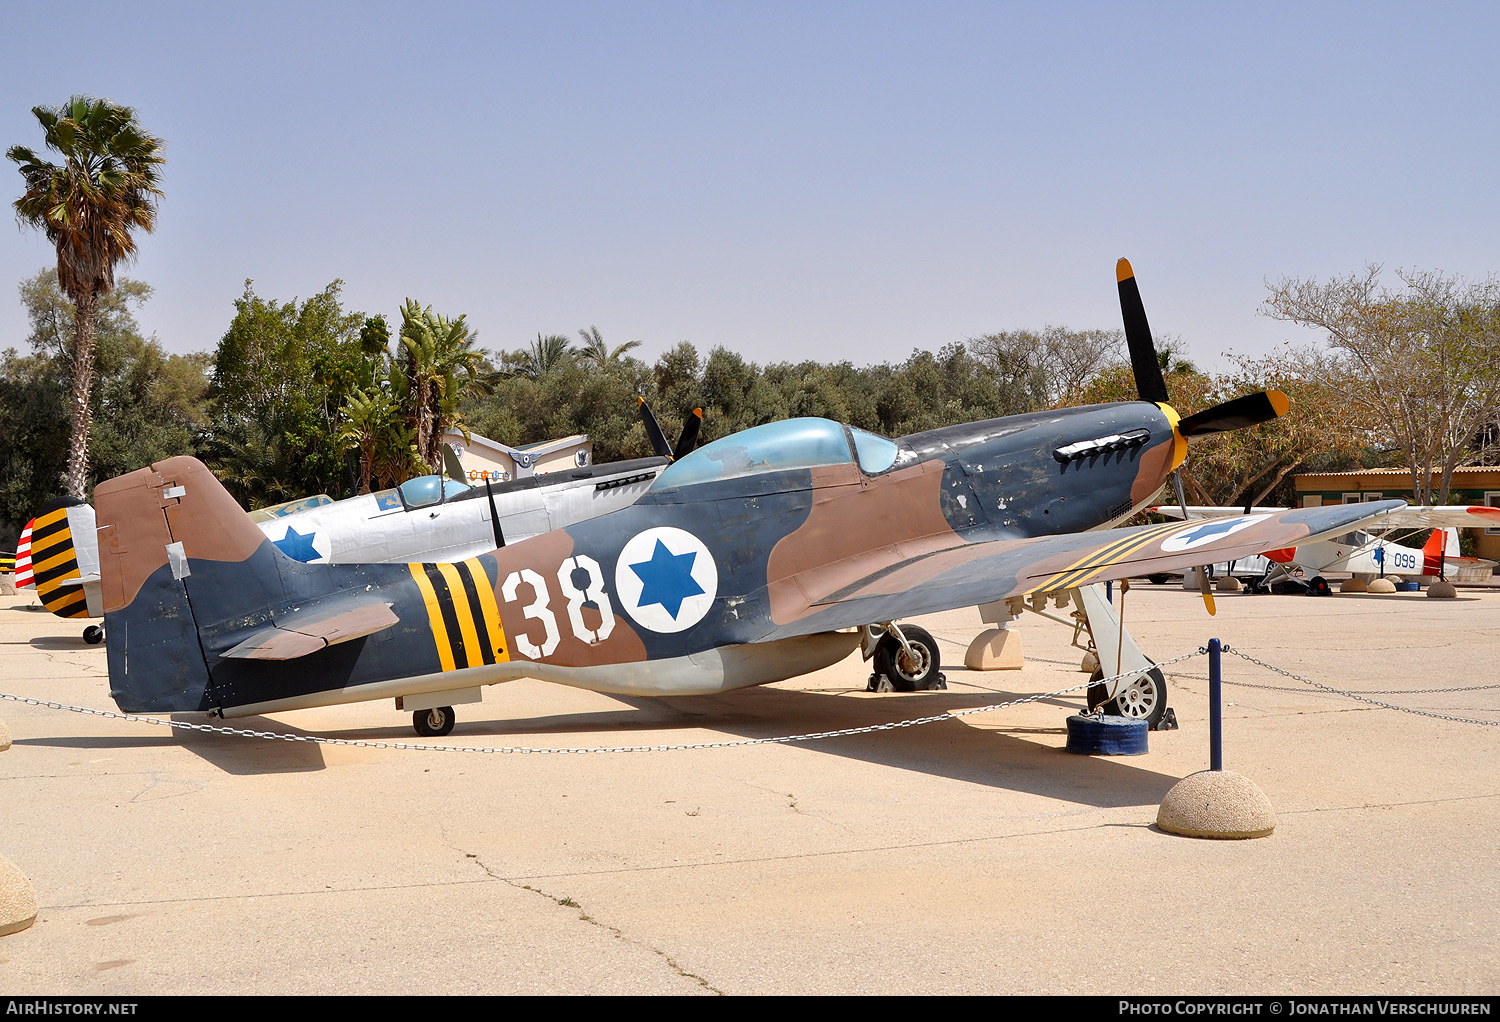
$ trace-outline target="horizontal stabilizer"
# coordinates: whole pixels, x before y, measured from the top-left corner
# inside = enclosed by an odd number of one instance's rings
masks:
[[[323,605],[285,616],[271,626],[261,629],[222,655],[227,658],[273,660],[289,660],[310,654],[332,645],[375,633],[397,624],[399,619],[388,602],[360,602],[351,606],[351,600],[339,600],[331,607]]]

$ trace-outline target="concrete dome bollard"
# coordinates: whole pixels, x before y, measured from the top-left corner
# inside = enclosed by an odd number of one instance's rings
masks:
[[[1273,832],[1276,822],[1274,810],[1264,792],[1251,780],[1234,772],[1222,770],[1207,770],[1190,775],[1173,786],[1159,807],[1157,825],[1162,830],[1186,836],[1217,839],[1242,839],[1268,836]]]
[[[1449,599],[1456,598],[1457,594],[1456,587],[1451,583],[1444,580],[1438,580],[1428,585],[1427,594],[1429,598]]]
[[[1352,577],[1340,583],[1340,593],[1364,593],[1368,592],[1368,583],[1364,580],[1356,577]]]
[[[1387,578],[1378,578],[1367,583],[1367,592],[1373,594],[1392,594],[1396,592],[1395,583]]]
[[[1220,592],[1236,592],[1241,591],[1242,585],[1239,579],[1231,575],[1227,575],[1218,579],[1216,583],[1216,589]]]
[[[0,722],[0,752],[6,751],[11,747],[12,741],[10,733],[2,720]]]
[[[38,912],[38,904],[35,893],[30,883],[15,865],[0,857],[0,937],[26,929],[34,922]]]

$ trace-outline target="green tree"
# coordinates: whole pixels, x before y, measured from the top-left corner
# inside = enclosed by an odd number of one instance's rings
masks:
[[[39,106],[32,109],[43,130],[45,144],[63,157],[61,166],[44,160],[26,146],[12,146],[6,157],[16,163],[25,182],[25,192],[14,204],[19,221],[44,232],[57,249],[59,285],[72,301],[75,315],[74,346],[71,352],[70,427],[67,464],[62,478],[65,491],[81,499],[85,492],[94,359],[95,315],[98,300],[113,289],[115,266],[136,254],[133,232],[154,230],[164,144],[138,126],[133,109],[85,96],[75,96],[62,108]]]
[[[342,433],[342,408],[349,395],[373,382],[375,369],[360,340],[365,316],[343,310],[340,299],[342,281],[335,281],[309,300],[282,302],[259,297],[248,279],[234,318],[214,353],[211,394],[216,406],[204,445],[204,457],[237,499],[251,508],[324,491],[334,497],[352,495],[357,484]]]

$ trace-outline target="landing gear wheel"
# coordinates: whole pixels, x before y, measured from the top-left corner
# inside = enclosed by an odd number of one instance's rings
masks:
[[[1169,581],[1170,577],[1167,573],[1154,573],[1147,576],[1149,582],[1153,585],[1165,585]]]
[[[85,628],[82,634],[83,640],[90,645],[101,643],[105,637],[103,627],[96,625],[90,625]]]
[[[919,627],[908,625],[900,628],[916,655],[915,663],[900,643],[893,635],[887,634],[878,641],[873,657],[873,666],[877,675],[884,675],[896,692],[907,692],[929,689],[940,677],[940,662],[937,644],[929,632]]]
[[[1327,580],[1321,576],[1315,576],[1308,584],[1308,594],[1318,596],[1329,595],[1332,591],[1331,587]]]
[[[1155,730],[1167,711],[1167,687],[1163,673],[1159,668],[1153,667],[1150,671],[1126,687],[1113,699],[1105,701],[1107,690],[1103,684],[1091,684],[1087,692],[1088,705],[1091,712],[1102,705],[1104,714],[1129,717],[1146,720],[1150,729]],[[1091,683],[1101,681],[1104,677],[1102,670],[1095,670],[1091,676]]]
[[[418,735],[425,737],[438,737],[447,735],[453,730],[456,720],[453,708],[448,706],[416,711],[413,715],[413,725]]]

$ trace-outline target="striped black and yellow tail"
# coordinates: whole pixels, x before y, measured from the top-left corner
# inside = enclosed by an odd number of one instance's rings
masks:
[[[84,581],[97,582],[96,558],[88,558],[92,563],[81,567],[77,540],[84,532],[89,534],[81,539],[93,550],[94,512],[92,507],[74,497],[66,496],[52,500],[32,522],[30,538],[30,562],[37,594],[46,609],[61,618],[88,618],[103,613],[98,607],[91,607]]]

